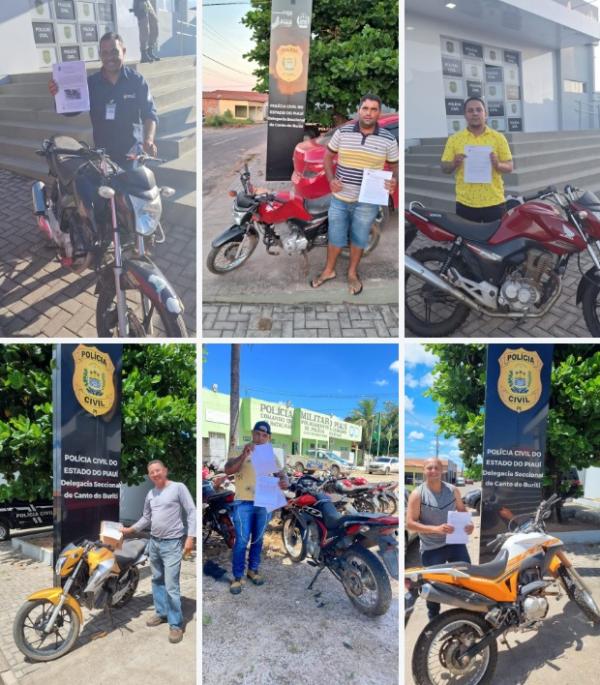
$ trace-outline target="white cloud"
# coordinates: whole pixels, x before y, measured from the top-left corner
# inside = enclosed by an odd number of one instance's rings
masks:
[[[415,411],[414,410],[414,400],[406,395],[404,396],[404,400],[405,410],[409,412]]]
[[[451,449],[449,454],[451,458],[457,458],[461,457],[462,452],[458,449]]]
[[[386,386],[388,385],[388,381],[384,379],[380,380],[375,380],[374,383],[375,384],[378,386],[383,387],[381,386]]]
[[[389,367],[389,371],[390,370],[396,373],[399,373],[400,367],[400,362],[399,360],[395,360]]]
[[[409,440],[422,440],[424,437],[424,433],[417,431],[411,431],[408,437]]]
[[[419,384],[418,380],[413,377],[409,372],[405,376],[405,383],[408,387],[412,388],[416,388]]]
[[[433,367],[438,359],[438,357],[425,349],[423,345],[414,343],[407,343],[404,348],[405,354],[405,363],[408,368],[414,368],[417,364],[422,364],[428,367]]]
[[[426,387],[428,388],[432,386],[435,378],[433,374],[429,372],[423,376],[419,379],[419,385],[422,387]]]

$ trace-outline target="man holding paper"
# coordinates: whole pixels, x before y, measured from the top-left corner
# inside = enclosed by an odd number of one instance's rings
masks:
[[[442,463],[440,459],[433,457],[424,461],[424,473],[425,481],[411,493],[408,502],[406,516],[406,526],[419,534],[422,563],[425,567],[451,562],[470,562],[466,541],[474,528],[457,488],[442,481]],[[432,602],[427,602],[429,620],[434,618],[440,613],[440,604]],[[458,526],[452,525],[453,519]]]
[[[230,585],[230,593],[239,594],[242,589],[242,581],[246,567],[246,558],[248,543],[250,543],[247,577],[254,585],[263,585],[264,579],[258,572],[261,556],[264,534],[273,510],[284,505],[287,501],[280,490],[286,489],[288,485],[287,477],[278,465],[270,442],[271,430],[269,423],[265,421],[258,421],[252,430],[252,442],[245,445],[240,456],[227,460],[224,470],[227,475],[236,474],[233,521],[235,528],[236,538],[232,556],[232,571],[233,579]]]
[[[336,130],[328,144],[324,159],[324,169],[333,195],[328,213],[328,244],[326,265],[321,274],[310,282],[313,288],[319,287],[325,282],[336,278],[335,266],[342,249],[350,244],[350,256],[348,270],[348,280],[349,290],[352,295],[359,295],[363,288],[357,269],[365,247],[367,247],[371,228],[381,205],[388,206],[389,194],[394,192],[397,182],[399,153],[396,139],[389,131],[378,126],[377,121],[381,114],[381,100],[377,95],[367,94],[360,101],[357,120],[349,122]],[[338,158],[335,174],[333,164],[336,153]],[[383,171],[386,161],[391,171]]]
[[[486,126],[487,116],[485,102],[480,97],[471,97],[464,101],[463,110],[467,124],[467,128],[452,135],[448,139],[441,160],[441,166],[444,173],[450,174],[456,172],[456,214],[467,220],[483,223],[500,219],[505,211],[505,199],[502,175],[513,171],[512,155],[507,141],[503,134]]]

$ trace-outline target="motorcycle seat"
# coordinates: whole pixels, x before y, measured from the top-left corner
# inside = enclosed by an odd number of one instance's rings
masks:
[[[329,529],[342,526],[348,522],[361,523],[359,522],[371,523],[375,520],[385,518],[390,519],[394,517],[386,517],[379,513],[367,513],[341,514],[327,495],[318,495],[315,507],[321,511],[323,518],[324,525]]]
[[[233,492],[226,490],[225,491],[221,491],[208,494],[204,501],[212,504],[220,501],[221,500],[225,501]]]
[[[326,195],[318,198],[304,200],[304,206],[306,210],[314,219],[321,218],[327,215],[331,201],[331,194]]]
[[[435,210],[420,210],[418,211],[432,223],[455,235],[470,240],[481,242],[486,242],[492,237],[499,227],[502,220],[483,223],[469,221],[453,213],[446,212],[442,212]]]
[[[73,157],[66,154],[58,154],[51,151],[51,160],[52,168],[62,185],[69,186],[80,169],[87,164],[87,160],[80,157]],[[54,136],[51,140],[57,148],[71,150],[75,153],[82,149],[82,144],[73,138],[66,136]]]
[[[506,569],[508,561],[508,550],[505,549],[500,551],[498,555],[491,561],[481,565],[475,565],[462,562],[456,562],[441,564],[426,568],[428,572],[433,570],[451,567],[464,572],[471,576],[489,579],[494,579],[500,576]]]
[[[120,569],[124,570],[135,562],[138,557],[143,553],[148,543],[148,539],[134,539],[130,540],[125,540],[121,549],[115,551],[115,558]]]
[[[366,492],[370,490],[372,486],[368,485],[357,485],[345,486],[342,481],[338,481],[335,486],[337,491],[344,494],[355,494],[362,493]]]

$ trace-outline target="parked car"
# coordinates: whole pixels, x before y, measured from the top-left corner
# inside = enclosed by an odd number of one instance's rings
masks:
[[[382,473],[386,474],[399,472],[399,462],[398,457],[380,456],[370,462],[367,468],[367,472],[370,474],[375,473]]]
[[[287,455],[286,462],[290,465],[292,465],[295,470],[307,473],[311,473],[328,470],[335,476],[344,475],[349,475],[353,469],[353,464],[339,456],[333,452],[322,448],[309,449],[305,455]]]
[[[456,485],[459,486],[464,486],[466,482],[464,477],[460,476],[457,476],[456,479]]]
[[[462,498],[464,504],[468,507],[474,509],[478,512],[480,511],[481,497],[481,489],[475,489],[467,492]]]
[[[0,541],[4,541],[10,539],[10,529],[22,529],[49,526],[53,525],[53,505],[51,500],[39,500],[32,503],[19,500],[11,500],[13,501],[0,502]]]
[[[404,505],[405,517],[404,515],[405,525],[404,535],[405,537],[405,554],[408,549],[409,545],[418,537],[418,533],[414,531],[409,531],[406,526],[406,516],[409,494],[408,490],[404,489]]]
[[[292,182],[306,199],[312,199],[326,195],[330,193],[329,186],[325,174],[323,164],[326,148],[336,129],[332,128],[321,136],[303,141],[296,146],[293,156],[294,171],[292,177]],[[378,122],[379,126],[388,130],[399,140],[399,113],[381,114]],[[399,189],[397,184],[395,191],[390,198],[390,205],[392,209],[397,210],[399,205]],[[333,162],[336,163],[337,156]]]

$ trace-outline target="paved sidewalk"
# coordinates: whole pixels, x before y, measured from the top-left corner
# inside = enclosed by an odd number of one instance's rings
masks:
[[[173,685],[196,685],[196,590],[195,559],[183,562],[181,578],[182,602],[187,623],[185,636],[181,643],[173,645],[168,642],[168,627],[164,624],[155,628],[147,628],[145,622],[153,613],[149,568],[145,567],[135,596],[125,608],[113,612],[114,628],[102,612],[83,609],[84,623],[78,640],[73,650],[58,660],[45,663],[30,663],[15,646],[12,634],[14,615],[31,592],[52,586],[52,571],[49,566],[32,560],[12,550],[10,541],[0,544],[0,675],[0,685],[46,685],[74,681],[100,683],[134,683],[149,682]]]
[[[95,312],[97,297],[95,293],[95,273],[87,270],[80,276],[62,267],[57,260],[54,248],[37,228],[31,206],[31,180],[0,169],[0,337],[96,337]],[[186,323],[190,337],[194,335],[196,327],[196,294],[195,275],[196,269],[195,232],[179,226],[165,226],[166,242],[153,249],[155,261],[169,279],[184,303]]]
[[[575,255],[571,260],[564,278],[562,292],[558,300],[546,315],[540,319],[517,320],[493,318],[471,311],[465,323],[456,331],[448,337],[470,338],[499,337],[505,338],[512,337],[524,338],[531,337],[576,337],[589,338],[591,335],[584,321],[581,305],[576,305],[576,292],[581,276]],[[407,250],[412,255],[416,250],[435,244],[419,235]],[[586,253],[581,255],[581,267],[584,273],[592,266],[590,256]],[[406,329],[406,337],[418,337]]]
[[[373,305],[350,305],[346,304],[326,305],[259,305],[216,303],[205,303],[203,305],[203,333],[205,338],[231,337],[276,338],[391,338],[398,337],[398,306],[389,304]]]

